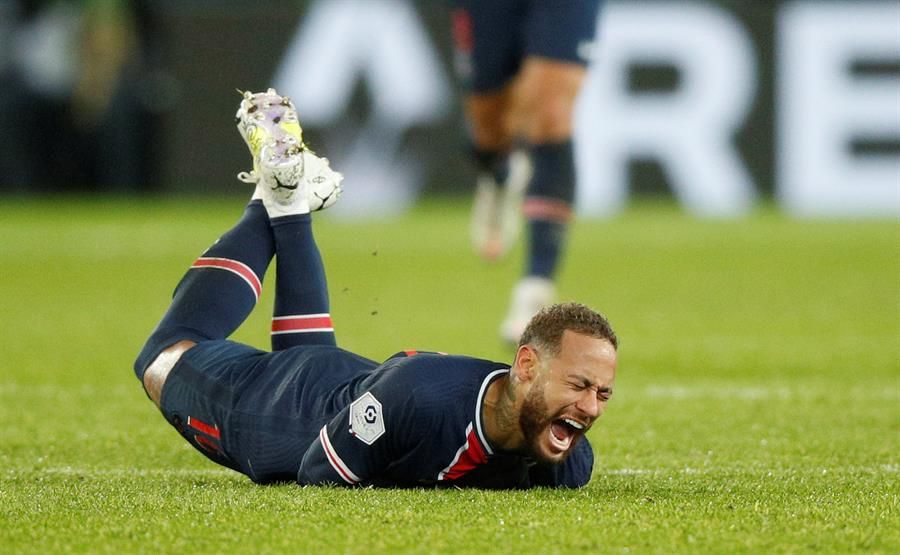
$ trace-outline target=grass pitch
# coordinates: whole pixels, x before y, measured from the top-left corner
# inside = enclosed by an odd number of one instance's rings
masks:
[[[200,199],[161,201],[0,201],[0,310],[4,322],[0,378],[0,553],[112,552],[415,553],[768,553],[772,552],[897,553],[900,547],[900,227],[896,222],[796,222],[766,210],[740,221],[696,221],[665,205],[639,205],[617,219],[576,224],[560,282],[561,297],[588,303],[607,314],[621,338],[620,367],[615,398],[591,436],[597,456],[594,478],[585,490],[509,492],[303,488],[291,484],[263,487],[211,463],[187,446],[156,412],[131,372],[132,359],[167,305],[172,288],[193,259],[240,215],[242,201]],[[496,330],[521,263],[521,251],[499,266],[484,266],[469,253],[465,206],[435,201],[394,222],[354,223],[319,217],[316,232],[327,266],[339,343],[378,360],[404,348],[435,349],[509,361],[512,352],[498,342]],[[274,281],[271,272],[259,307],[235,338],[266,347]]]

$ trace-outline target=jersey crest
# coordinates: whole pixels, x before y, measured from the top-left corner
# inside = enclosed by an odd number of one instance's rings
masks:
[[[351,404],[350,409],[350,433],[365,444],[371,445],[386,432],[385,431],[382,404],[374,396],[371,392],[366,392]]]

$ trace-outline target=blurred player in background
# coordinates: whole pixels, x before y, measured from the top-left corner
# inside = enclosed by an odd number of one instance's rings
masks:
[[[0,142],[0,190],[67,191],[77,189],[120,191],[146,190],[157,182],[156,170],[161,156],[155,135],[164,98],[150,80],[160,65],[154,3],[150,0],[11,0],[0,3],[0,104],[0,134],[17,138]]]
[[[471,226],[474,247],[485,258],[493,261],[504,255],[515,242],[520,228],[520,210],[526,216],[528,233],[527,262],[523,276],[513,289],[510,308],[500,330],[504,340],[516,344],[531,316],[555,299],[555,279],[573,210],[575,179],[572,138],[574,104],[583,81],[595,31],[601,0],[453,0],[453,26],[457,70],[468,92],[464,105],[478,174]]]
[[[380,364],[336,346],[323,264],[312,233],[311,212],[332,205],[341,191],[341,176],[305,146],[293,104],[270,88],[266,93],[246,93],[237,114],[238,128],[253,154],[253,169],[238,176],[256,187],[240,221],[198,259],[177,286],[172,303],[135,362],[135,370],[147,393],[182,436],[211,460],[238,471],[259,483],[293,480],[303,484],[376,485],[380,486],[581,487],[591,479],[594,453],[584,436],[603,411],[612,393],[617,361],[617,338],[606,320],[592,309],[573,303],[549,307],[531,321],[511,365],[471,357],[402,351]],[[275,255],[277,262],[271,353],[226,340],[257,304],[265,271]]]

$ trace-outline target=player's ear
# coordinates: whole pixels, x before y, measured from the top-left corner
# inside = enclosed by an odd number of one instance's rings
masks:
[[[539,360],[537,351],[533,346],[526,344],[518,347],[513,370],[518,380],[522,382],[527,382],[532,380],[537,374]]]

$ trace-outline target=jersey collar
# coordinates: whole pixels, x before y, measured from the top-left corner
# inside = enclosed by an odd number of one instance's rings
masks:
[[[486,392],[490,384],[504,375],[508,374],[510,368],[503,368],[492,372],[483,380],[477,398],[475,414],[475,425],[476,435],[484,450],[489,456],[494,454],[494,450],[488,441],[484,431],[483,414],[483,403]]]

